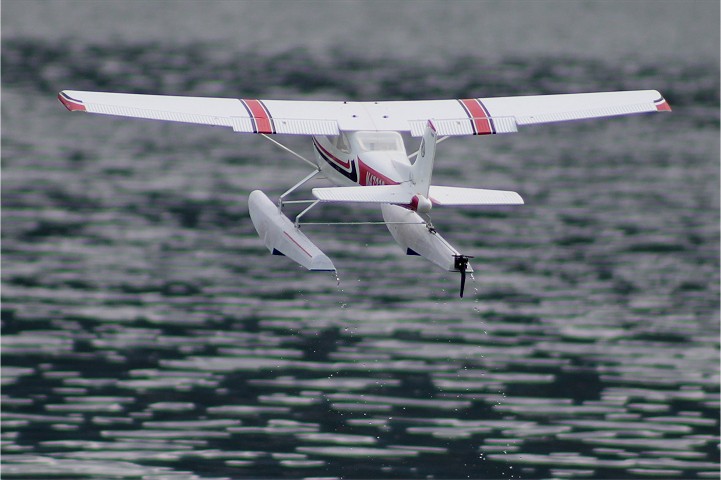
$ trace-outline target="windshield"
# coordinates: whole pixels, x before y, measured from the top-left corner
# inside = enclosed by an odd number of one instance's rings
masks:
[[[395,132],[357,132],[356,137],[359,146],[362,151],[404,151],[402,139],[399,133]]]

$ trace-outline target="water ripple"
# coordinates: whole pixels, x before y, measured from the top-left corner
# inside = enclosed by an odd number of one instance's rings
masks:
[[[718,478],[719,381],[718,68],[689,55],[669,62],[564,55],[489,57],[479,50],[404,63],[372,52],[250,48],[194,45],[61,42],[3,38],[3,120],[33,117],[33,121],[3,121],[2,418],[2,471],[12,478],[398,478]],[[303,272],[287,259],[269,256],[254,232],[245,203],[249,191],[259,187],[276,196],[305,175],[302,167],[286,162],[273,146],[220,129],[69,115],[53,98],[58,90],[69,87],[169,94],[349,99],[395,99],[619,89],[660,88],[674,107],[674,114],[554,126],[517,135],[448,141],[439,148],[434,177],[439,183],[518,190],[528,202],[521,208],[443,210],[433,220],[447,239],[476,258],[464,300],[457,299],[457,276],[429,269],[422,259],[405,256],[382,227],[308,228],[307,232],[335,261],[341,276]],[[377,221],[376,209],[328,207],[309,214],[322,221],[351,216]],[[289,138],[291,147],[310,152],[301,139]]]

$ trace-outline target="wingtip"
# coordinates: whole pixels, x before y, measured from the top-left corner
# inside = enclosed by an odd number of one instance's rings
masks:
[[[664,99],[664,102],[660,104],[657,105],[657,111],[666,111],[670,112],[673,110],[672,109],[668,103]]]
[[[654,101],[657,111],[668,111],[668,112],[672,111],[672,110],[669,104],[666,100],[666,99],[661,96],[659,96],[661,97]]]
[[[68,95],[67,91],[62,91],[58,93],[58,100],[65,106],[67,110],[72,111],[86,111],[86,108],[82,101],[75,99]]]

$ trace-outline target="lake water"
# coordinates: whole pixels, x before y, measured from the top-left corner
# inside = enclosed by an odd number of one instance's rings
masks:
[[[719,2],[177,2],[5,1],[2,17],[2,478],[136,478],[159,479],[287,478],[719,478]],[[383,226],[306,227],[305,232],[333,259],[340,275],[307,273],[285,258],[270,256],[255,233],[247,212],[247,195],[258,187],[275,197],[305,175],[307,168],[261,138],[205,127],[69,114],[55,98],[62,88],[236,97],[374,100],[535,94],[658,88],[669,101],[674,113],[527,128],[515,135],[450,139],[439,146],[434,179],[440,184],[515,190],[527,201],[525,206],[436,211],[433,223],[453,245],[474,257],[475,277],[459,300],[457,275],[440,272],[419,257],[406,257]],[[324,207],[309,213],[313,220],[380,220],[376,209]],[[306,138],[280,138],[305,154],[312,152]]]

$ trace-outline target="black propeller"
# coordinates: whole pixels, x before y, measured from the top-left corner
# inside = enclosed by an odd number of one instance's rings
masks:
[[[461,274],[460,297],[463,298],[464,291],[465,285],[466,273],[469,259],[474,257],[463,255],[454,255],[454,268],[458,270]]]

